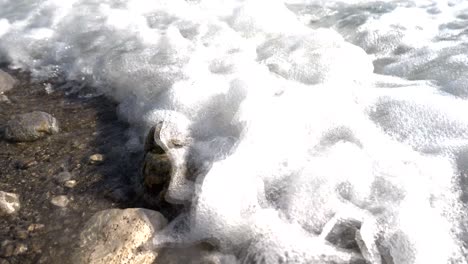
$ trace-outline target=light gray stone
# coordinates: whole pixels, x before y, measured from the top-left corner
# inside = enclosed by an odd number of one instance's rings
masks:
[[[70,200],[69,200],[67,196],[63,195],[58,195],[60,196],[56,196],[51,199],[51,203],[56,206],[59,207],[66,207],[69,203]]]
[[[14,78],[9,74],[1,70],[0,71],[0,94],[4,94],[3,93],[12,89],[16,83],[17,82],[15,78]]]
[[[122,263],[131,264],[152,264],[158,255],[157,251],[143,249],[142,247],[147,241],[153,237],[154,233],[167,225],[167,220],[158,212],[146,209],[138,208],[131,208],[129,209],[111,209],[98,212],[88,221],[80,235],[79,247],[72,257],[72,263],[77,264],[118,264]]]
[[[7,123],[5,127],[5,135],[6,139],[13,141],[33,141],[44,137],[48,135],[54,134],[59,132],[59,128],[57,120],[51,115],[47,113],[39,111],[36,111],[28,113],[13,116]]]
[[[20,204],[19,197],[17,194],[0,191],[0,215],[4,215],[16,213],[20,208]]]

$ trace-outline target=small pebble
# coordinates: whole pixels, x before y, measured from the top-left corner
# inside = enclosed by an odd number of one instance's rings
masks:
[[[30,224],[28,227],[28,231],[31,232],[33,232],[44,228],[46,226],[43,224]]]
[[[66,181],[64,185],[65,185],[65,187],[69,188],[73,188],[75,187],[77,183],[76,180],[70,180]]]
[[[56,206],[59,207],[66,207],[68,205],[69,201],[68,197],[64,195],[58,195],[60,196],[56,196],[51,199],[51,203]]]
[[[72,178],[72,174],[71,173],[67,171],[63,171],[54,176],[54,179],[56,183],[60,184],[64,183],[68,181]]]
[[[16,237],[20,239],[24,239],[28,238],[28,231],[24,230],[18,230],[16,233]]]
[[[19,197],[17,194],[0,191],[0,215],[11,214],[15,213],[16,212],[20,209],[20,204]]]
[[[26,253],[28,249],[27,245],[26,245],[22,243],[18,243],[16,246],[13,254],[16,255],[20,255]]]
[[[12,241],[6,240],[1,243],[0,252],[0,256],[3,257],[10,257],[14,254],[15,246]]]
[[[99,164],[103,162],[104,160],[104,156],[101,154],[94,154],[89,157],[89,162],[92,164]]]

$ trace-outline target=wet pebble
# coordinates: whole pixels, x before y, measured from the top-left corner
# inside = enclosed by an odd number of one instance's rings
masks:
[[[99,154],[94,154],[89,157],[89,160],[90,164],[101,164],[104,160],[104,155],[97,153]]]
[[[43,224],[30,224],[28,227],[28,232],[34,232],[42,229],[46,226]]]
[[[59,207],[65,207],[69,204],[69,200],[67,196],[63,195],[58,195],[60,196],[56,196],[51,199],[51,203],[56,206]]]
[[[57,184],[61,184],[65,183],[71,179],[72,178],[72,174],[71,173],[67,171],[63,171],[54,176],[54,180]]]
[[[64,186],[68,188],[70,188],[70,189],[75,187],[77,183],[76,180],[69,180],[65,182]]]
[[[0,191],[0,215],[3,215],[12,214],[16,212],[20,209],[20,204],[19,197],[17,194]]]

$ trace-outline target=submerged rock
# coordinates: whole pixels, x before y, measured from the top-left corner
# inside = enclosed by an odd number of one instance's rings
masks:
[[[72,258],[72,263],[79,264],[118,264],[122,263],[131,264],[152,264],[158,255],[156,251],[145,250],[141,248],[154,234],[154,233],[167,225],[167,220],[158,212],[146,209],[136,208],[122,210],[118,209],[103,210],[97,213],[88,221],[80,235],[79,248],[74,254]]]
[[[16,83],[17,82],[15,78],[14,78],[9,74],[1,70],[0,71],[0,94],[4,94],[3,93],[12,89]]]
[[[3,215],[12,214],[16,212],[20,209],[20,204],[19,197],[17,194],[0,191],[0,215]]]
[[[47,113],[39,111],[34,111],[34,112],[23,114],[13,116],[7,123],[5,129],[5,135],[6,139],[13,141],[33,141],[44,137],[48,135],[54,134],[59,132],[59,128],[57,120],[51,115]]]

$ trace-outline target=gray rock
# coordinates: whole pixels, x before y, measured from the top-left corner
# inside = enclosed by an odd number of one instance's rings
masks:
[[[6,139],[13,141],[33,141],[44,137],[48,135],[54,134],[59,132],[59,128],[57,120],[51,115],[47,113],[39,111],[34,111],[34,112],[13,116],[7,123],[5,129],[5,135]]]
[[[190,135],[189,122],[187,118],[177,112],[173,112],[164,117],[164,119],[158,120],[156,125],[149,131],[145,145],[146,154],[143,169],[142,184],[145,190],[143,194],[156,197],[148,200],[157,200],[165,200],[171,203],[178,204],[183,204],[191,201],[194,189],[193,182],[188,180],[187,159],[188,153],[192,143],[192,139]]]
[[[11,102],[7,96],[2,94],[0,94],[0,103],[9,103]]]
[[[66,207],[70,201],[67,196],[63,195],[58,195],[60,196],[56,196],[51,199],[51,203],[56,206],[59,207]]]
[[[72,174],[71,173],[67,171],[64,171],[59,173],[53,177],[55,182],[58,184],[62,184],[68,181],[72,178]]]
[[[3,215],[12,214],[16,212],[20,209],[20,204],[19,197],[17,194],[0,191],[0,215]]]
[[[152,264],[158,255],[157,251],[143,249],[143,245],[151,238],[153,237],[154,233],[167,225],[167,220],[158,212],[146,209],[135,208],[121,210],[119,209],[111,209],[98,212],[88,221],[80,235],[79,248],[73,254],[71,263],[78,264],[118,264],[122,263],[131,264]]]
[[[12,89],[16,83],[17,82],[15,78],[14,78],[9,74],[1,70],[0,71],[0,94],[4,94],[3,93]]]

